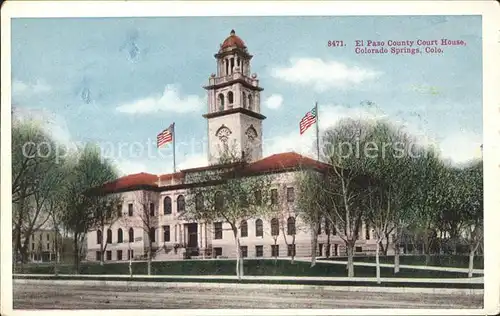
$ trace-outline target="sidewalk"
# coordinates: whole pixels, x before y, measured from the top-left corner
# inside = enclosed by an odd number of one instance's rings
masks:
[[[455,272],[468,273],[468,268],[446,267],[432,266],[410,265],[400,265],[400,269],[408,269],[429,270],[438,271]],[[315,262],[320,263],[333,264],[346,265],[348,261],[326,260],[318,260]],[[353,262],[354,266],[368,266],[375,267],[377,263],[361,262]],[[295,261],[307,262],[311,262],[311,257],[305,258],[295,258]],[[380,267],[394,268],[394,264],[380,263]],[[484,274],[484,270],[480,269],[473,269],[473,273],[480,274]]]
[[[374,277],[334,277],[282,276],[243,276],[241,280],[260,280],[267,281],[271,280],[278,281],[292,280],[301,281],[332,281],[375,282],[378,280]],[[448,278],[444,279],[426,278],[396,278],[382,277],[381,282],[422,283],[444,283],[467,284],[477,284],[484,283],[484,277],[464,278]],[[229,275],[133,275],[132,279],[137,278],[166,279],[195,279],[215,280],[219,279],[226,280],[238,280],[237,276]],[[129,275],[85,275],[63,274],[59,274],[60,277],[77,278],[83,279],[84,278],[107,278],[130,279]],[[53,274],[14,274],[13,276],[34,278],[39,277],[53,277]]]

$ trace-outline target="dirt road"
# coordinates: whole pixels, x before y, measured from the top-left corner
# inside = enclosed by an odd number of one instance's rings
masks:
[[[188,309],[211,308],[368,308],[482,308],[483,302],[483,295],[446,295],[424,294],[371,293],[355,292],[335,292],[330,290],[306,289],[289,290],[265,288],[261,289],[215,288],[171,287],[103,286],[73,285],[46,285],[14,284],[14,309]]]

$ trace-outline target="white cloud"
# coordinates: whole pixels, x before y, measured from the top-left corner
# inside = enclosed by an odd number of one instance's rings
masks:
[[[125,159],[121,159],[119,160],[115,160],[115,162],[114,162],[118,169],[119,174],[122,176],[139,173],[143,172],[147,172],[146,168],[146,164],[138,161]]]
[[[455,164],[461,164],[466,163],[474,159],[481,158],[482,153],[481,152],[482,137],[475,133],[467,131],[461,131],[454,133],[447,136],[441,141],[439,143],[439,147],[441,151],[442,157],[449,160]]]
[[[176,85],[167,85],[161,95],[157,95],[138,100],[131,103],[121,105],[117,107],[117,111],[130,114],[142,114],[159,112],[163,111],[168,112],[185,113],[194,112],[200,110],[205,102],[205,100],[196,95],[181,96],[179,89]]]
[[[52,136],[55,141],[61,145],[63,145],[67,148],[73,148],[76,146],[72,142],[72,137],[66,120],[61,116],[56,113],[43,109],[34,109],[18,107],[13,107],[13,113],[14,119],[21,121],[30,121],[39,123],[45,132]]]
[[[13,80],[12,83],[12,92],[13,96],[28,95],[39,94],[48,92],[52,90],[52,88],[42,80],[38,79],[35,83],[26,83],[22,81],[18,80]]]
[[[283,103],[283,97],[279,94],[274,94],[270,96],[264,101],[264,104],[267,108],[272,109],[277,109],[281,107]]]
[[[273,68],[271,71],[272,76],[290,83],[299,85],[312,87],[318,92],[322,92],[332,88],[347,88],[352,87],[365,81],[377,78],[382,73],[370,69],[366,69],[356,66],[351,66],[335,61],[324,61],[319,58],[301,58],[289,60],[292,65]]]
[[[179,170],[193,168],[207,166],[208,164],[207,154],[203,153],[197,153],[199,154],[195,154],[187,156],[179,163],[178,168]]]

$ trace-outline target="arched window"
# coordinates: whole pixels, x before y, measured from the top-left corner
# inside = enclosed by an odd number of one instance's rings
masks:
[[[292,236],[296,234],[295,219],[294,217],[289,217],[287,220],[287,235],[292,235]]]
[[[229,91],[228,94],[228,104],[232,105],[234,100],[234,97],[233,92]]]
[[[172,213],[172,201],[170,197],[166,196],[164,199],[164,215],[167,215]]]
[[[218,96],[218,105],[219,111],[223,111],[224,109],[224,96],[221,92]]]
[[[248,97],[248,109],[252,110],[253,108],[253,98],[251,94],[249,94]]]
[[[248,225],[246,220],[242,220],[240,224],[240,227],[241,237],[247,237],[248,235]]]
[[[185,199],[183,195],[179,195],[177,199],[177,212],[179,213],[183,213],[185,210]]]
[[[368,223],[366,223],[365,226],[365,238],[366,240],[370,240],[370,228]]]
[[[263,237],[263,221],[261,219],[257,219],[255,222],[256,232],[256,236],[259,237]]]
[[[102,242],[102,234],[101,230],[97,230],[97,244],[101,244]]]
[[[134,242],[134,232],[133,228],[129,228],[129,233],[128,231],[129,238],[129,242]]]
[[[215,205],[216,211],[219,211],[223,209],[224,205],[224,197],[222,193],[222,192],[219,191],[215,193]]]
[[[197,193],[195,197],[195,209],[198,210],[198,211],[203,209],[204,205],[203,195],[201,193]]]
[[[274,236],[278,236],[279,234],[279,222],[277,218],[273,218],[271,221],[271,235]]]
[[[242,92],[242,101],[243,99],[242,107],[245,108],[247,107],[247,102],[246,93],[244,92]]]
[[[120,228],[119,227],[117,234],[117,239],[118,237],[117,241],[118,243],[122,243],[123,241],[123,230]]]
[[[109,243],[112,243],[112,231],[113,230],[109,229],[107,231],[107,241],[105,242]]]

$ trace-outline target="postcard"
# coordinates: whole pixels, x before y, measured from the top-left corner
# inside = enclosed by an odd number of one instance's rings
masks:
[[[61,313],[96,310],[102,314],[171,312],[188,315],[253,314],[333,315],[338,314],[493,314],[499,311],[498,186],[498,65],[500,35],[499,6],[489,2],[362,2],[189,2],[90,2],[10,1],[2,9],[2,185],[2,314]]]

